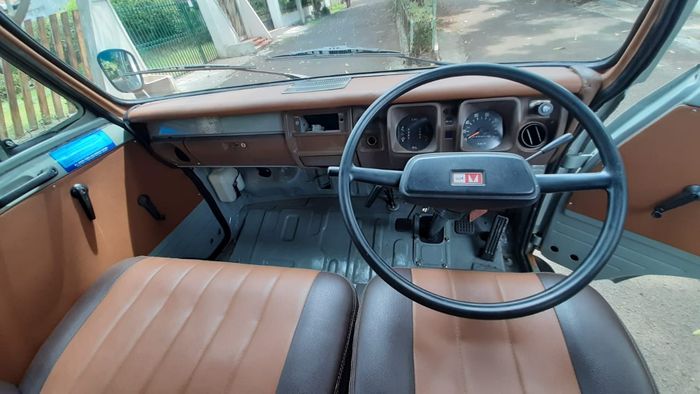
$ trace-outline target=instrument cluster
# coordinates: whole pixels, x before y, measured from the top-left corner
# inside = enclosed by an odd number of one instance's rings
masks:
[[[555,138],[563,131],[563,121],[562,110],[547,99],[507,97],[503,98],[468,100],[459,102],[439,103],[399,104],[389,108],[387,114],[387,130],[392,154],[412,154],[436,152],[471,151],[498,151],[518,153],[525,155],[536,150]]]

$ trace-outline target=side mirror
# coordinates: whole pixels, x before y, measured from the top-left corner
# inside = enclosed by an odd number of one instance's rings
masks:
[[[126,93],[132,93],[142,90],[144,85],[144,81],[137,62],[133,54],[127,50],[121,49],[108,49],[100,52],[97,56],[97,60],[100,67],[112,85],[121,92]]]

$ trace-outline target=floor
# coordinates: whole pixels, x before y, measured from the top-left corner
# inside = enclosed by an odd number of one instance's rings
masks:
[[[219,259],[225,261],[247,262],[255,264],[307,268],[336,273],[346,277],[360,289],[371,279],[373,273],[350,240],[337,204],[337,198],[316,198],[250,205],[244,211],[245,218],[234,247],[224,251]],[[364,207],[364,200],[357,200],[355,205],[356,214],[367,238],[379,254],[394,267],[442,267],[458,269],[507,270],[510,264],[499,251],[493,261],[482,260],[476,256],[485,243],[475,233],[486,232],[490,227],[489,218],[482,218],[477,221],[472,234],[462,234],[455,232],[454,221],[445,226],[445,237],[441,243],[424,243],[410,231],[396,231],[395,220],[423,214],[410,205],[403,203],[398,211],[389,213],[384,202],[379,200],[370,208]]]

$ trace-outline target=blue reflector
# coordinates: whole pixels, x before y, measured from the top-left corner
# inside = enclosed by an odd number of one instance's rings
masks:
[[[103,130],[97,130],[74,140],[58,148],[49,154],[55,160],[63,167],[65,171],[70,172],[88,163],[98,157],[110,151],[116,147],[115,143],[111,139]]]

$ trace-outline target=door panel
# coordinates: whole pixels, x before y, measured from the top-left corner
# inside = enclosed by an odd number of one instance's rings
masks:
[[[618,144],[625,166],[629,189],[626,229],[615,253],[598,277],[603,278],[621,278],[649,274],[673,275],[700,278],[700,246],[697,235],[700,231],[700,202],[694,202],[666,212],[659,218],[652,217],[652,211],[661,202],[679,194],[686,186],[700,184],[700,156],[698,150],[700,141],[700,77],[700,67],[695,67],[641,101],[619,117],[610,127],[613,138]],[[558,201],[549,225],[545,228],[541,251],[547,258],[573,269],[588,255],[599,233],[606,209],[607,197],[603,191],[584,191],[565,196]],[[596,171],[601,169],[596,155],[583,167],[582,171]],[[595,153],[585,149],[584,153]]]
[[[697,236],[700,231],[700,203],[690,204],[667,212],[659,219],[652,217],[651,212],[658,203],[681,192],[688,185],[700,184],[700,133],[697,128],[700,123],[700,108],[684,105],[676,108],[620,147],[627,173],[629,190],[628,211],[625,229],[696,255],[700,255],[700,241]],[[592,192],[578,192],[572,195],[569,209],[586,216],[600,220],[604,220],[607,198],[603,190]]]
[[[168,167],[157,161],[133,140],[116,148],[111,152],[55,181],[0,215],[0,302],[0,353],[7,356],[0,358],[0,379],[17,384],[36,351],[73,303],[100,275],[114,263],[130,256],[148,254],[200,204],[202,199],[192,182],[179,170]],[[78,182],[87,185],[97,219],[90,221],[76,199],[70,196],[70,188]],[[136,200],[140,194],[147,194],[166,219],[159,221],[154,219]]]

